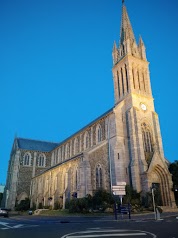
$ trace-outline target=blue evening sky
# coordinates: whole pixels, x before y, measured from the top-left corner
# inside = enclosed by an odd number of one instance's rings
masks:
[[[12,144],[15,136],[40,140],[59,142],[72,134],[111,108],[114,104],[114,99],[112,75],[112,48],[114,40],[119,41],[121,14],[121,0],[0,0],[0,113],[0,183],[5,183]],[[177,98],[178,80],[177,76],[178,64],[178,0],[126,0],[126,5],[137,41],[140,34],[143,38],[147,49],[147,57],[150,64],[151,81],[156,111],[159,115],[165,153],[165,157],[172,162],[177,159],[177,150],[178,145],[176,137],[178,133],[177,112]]]

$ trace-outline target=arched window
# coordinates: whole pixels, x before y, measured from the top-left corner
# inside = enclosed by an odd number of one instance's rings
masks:
[[[45,182],[45,192],[48,192],[49,186],[49,182],[48,178]]]
[[[58,163],[61,162],[61,148],[59,148],[58,151]]]
[[[124,80],[123,71],[121,67],[121,72],[122,86],[122,90],[123,96],[125,92],[124,85]]]
[[[70,149],[69,142],[66,146],[66,158],[67,160],[70,156]]]
[[[62,160],[65,160],[65,153],[66,155],[65,150],[65,144],[62,148]]]
[[[141,90],[140,79],[139,70],[137,70],[137,76],[138,82],[139,90]]]
[[[146,160],[148,162],[150,162],[151,159],[154,151],[153,144],[153,140],[151,131],[149,127],[146,123],[142,123],[141,125],[142,131],[143,144]]]
[[[117,70],[117,77],[118,89],[119,99],[120,97],[120,83],[119,72]]]
[[[41,155],[40,153],[38,161],[38,166],[41,167],[45,167],[45,157],[42,153]]]
[[[54,152],[52,152],[51,161],[51,166],[53,166],[55,162],[54,159]]]
[[[57,189],[57,177],[56,175],[54,182],[54,191],[58,190]]]
[[[54,159],[56,165],[58,161],[57,153],[57,150],[55,150],[54,153]]]
[[[74,147],[74,154],[80,153],[79,152],[79,139],[77,138],[75,138]]]
[[[135,88],[135,73],[133,68],[132,71],[133,82],[134,90]]]
[[[97,136],[97,140],[95,141],[100,142],[102,141],[102,129],[100,124],[97,128],[97,133],[96,134]]]
[[[127,92],[129,92],[129,88],[128,77],[127,69],[127,65],[125,63],[125,70],[126,82]]]
[[[75,174],[75,179],[74,190],[77,190],[78,186],[79,179],[78,172],[78,168],[75,169],[75,172],[74,176]]]
[[[84,147],[85,149],[89,148],[89,136],[88,132],[85,133],[84,142]]]
[[[30,166],[31,164],[31,154],[30,153],[26,153],[24,156],[24,158],[23,165],[26,166]]]
[[[99,189],[103,187],[103,178],[102,175],[103,177],[102,173],[102,169],[100,165],[97,165],[96,170],[96,189]]]
[[[67,180],[66,173],[64,173],[63,176],[63,190],[65,190],[67,186],[67,185],[66,182],[67,184],[66,178]]]

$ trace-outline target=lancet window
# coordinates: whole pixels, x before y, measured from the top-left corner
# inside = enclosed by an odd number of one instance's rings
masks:
[[[85,149],[89,148],[89,136],[88,132],[85,133],[84,142],[84,147]]]
[[[97,142],[101,142],[102,140],[102,129],[100,124],[97,128],[97,134],[96,132],[97,138]]]
[[[146,123],[142,123],[141,128],[142,128],[142,132],[143,144],[146,160],[149,163],[152,157],[154,151],[153,144],[153,139],[151,131],[149,127]]]
[[[96,189],[98,189],[102,188],[103,182],[103,175],[101,165],[97,165],[96,170]]]
[[[24,158],[23,165],[26,166],[30,166],[31,162],[31,154],[30,153],[26,153],[24,156]]]
[[[45,167],[45,157],[42,153],[41,155],[40,153],[38,161],[38,166],[41,167]]]

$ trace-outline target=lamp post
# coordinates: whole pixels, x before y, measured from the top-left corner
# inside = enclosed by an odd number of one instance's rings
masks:
[[[174,185],[173,190],[174,190],[174,194],[176,203],[177,206],[177,202],[178,196],[177,197],[178,191],[178,185]]]
[[[152,184],[151,190],[153,203],[153,207],[155,216],[155,220],[157,220],[156,210],[155,201],[154,191],[154,187]]]

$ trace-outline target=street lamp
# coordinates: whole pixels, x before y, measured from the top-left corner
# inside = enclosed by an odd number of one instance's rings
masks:
[[[151,190],[153,203],[153,207],[155,216],[155,220],[157,220],[156,210],[155,201],[154,191],[155,189],[154,184],[152,184]]]
[[[178,196],[177,197],[178,194],[178,185],[174,185],[173,189],[176,203],[177,206],[177,202]]]

